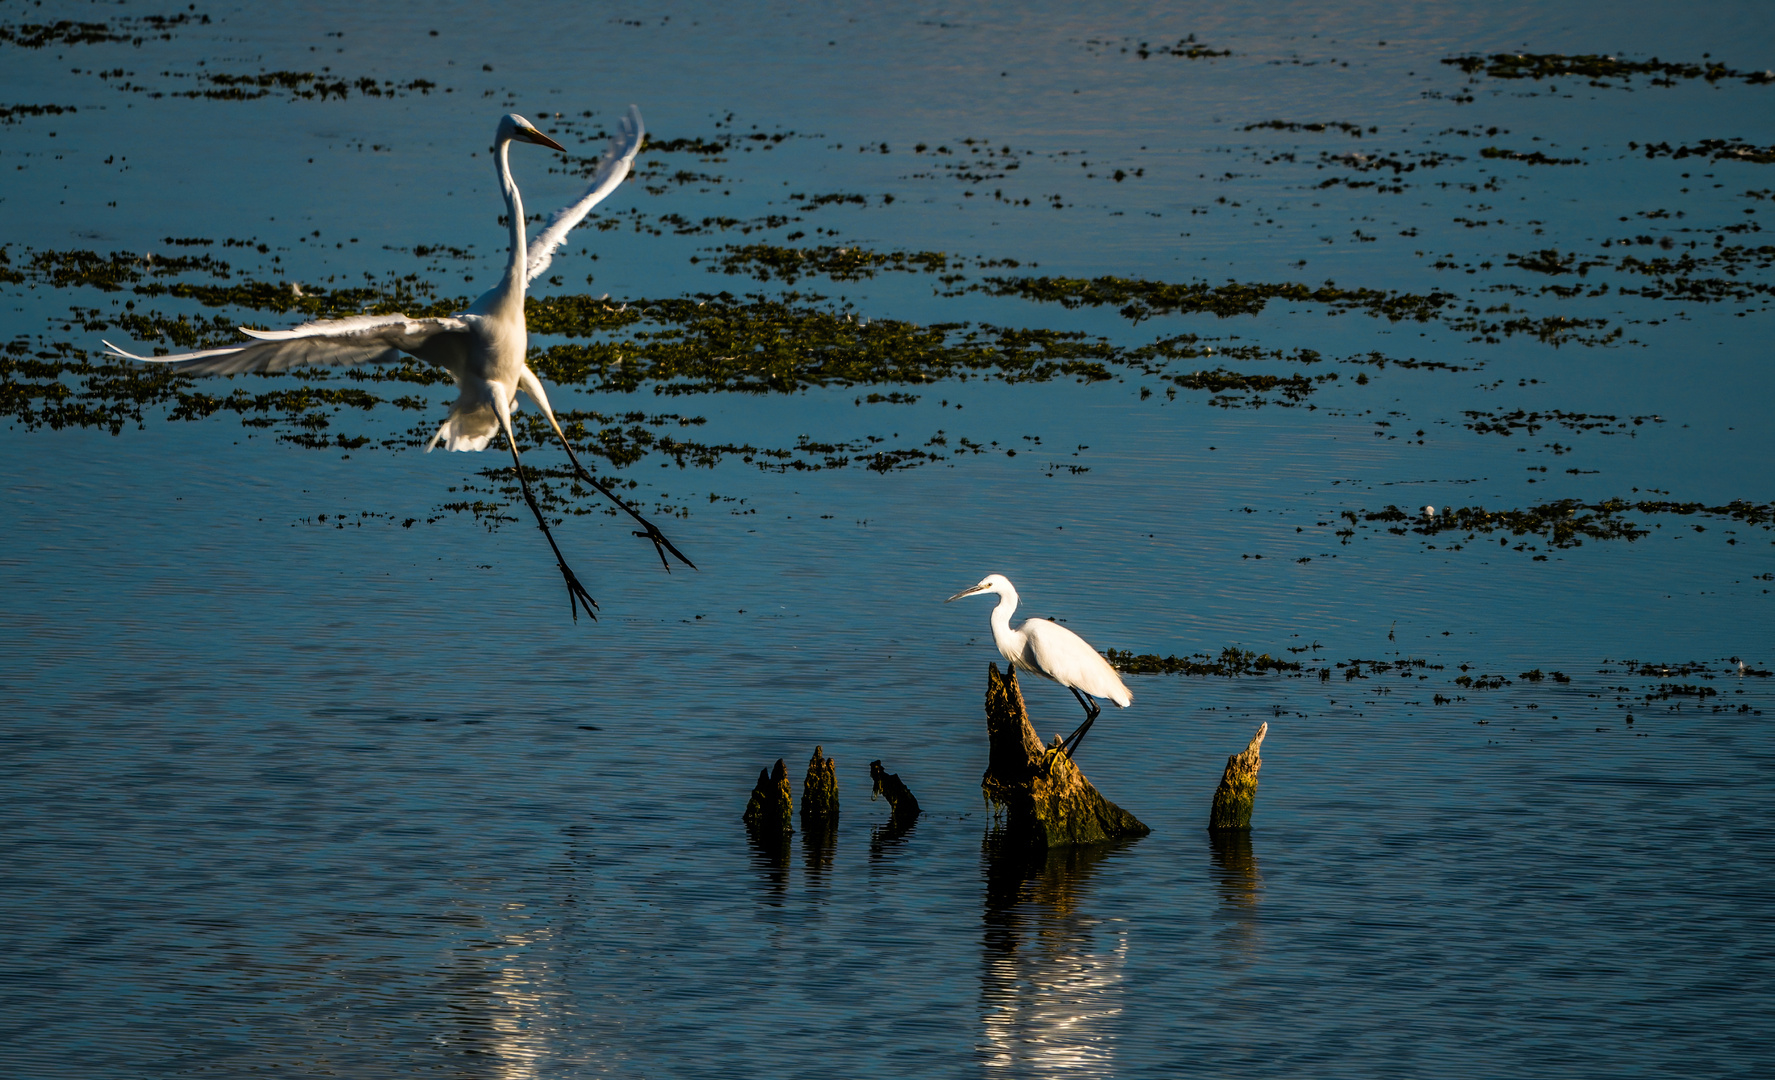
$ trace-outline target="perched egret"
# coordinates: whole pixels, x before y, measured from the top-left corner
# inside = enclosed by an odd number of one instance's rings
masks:
[[[1055,681],[1071,690],[1085,711],[1087,719],[1057,748],[1071,757],[1101,711],[1095,699],[1102,696],[1123,709],[1131,705],[1132,695],[1112,666],[1085,641],[1069,629],[1049,620],[1031,617],[1014,630],[1009,623],[1020,599],[1012,583],[1002,575],[990,574],[974,586],[948,598],[947,602],[982,593],[995,593],[1000,598],[990,617],[994,640],[1000,653],[1014,668]]]
[[[499,120],[494,147],[495,163],[509,218],[510,256],[502,279],[462,313],[447,317],[411,318],[401,314],[373,315],[310,322],[286,331],[240,330],[254,340],[246,344],[171,356],[137,356],[105,342],[113,354],[194,374],[276,373],[300,366],[340,366],[397,362],[405,353],[451,372],[461,394],[426,447],[428,452],[440,443],[451,451],[481,451],[502,429],[508,439],[523,495],[553,551],[564,578],[575,620],[581,605],[594,620],[596,604],[567,565],[527,484],[511,422],[520,389],[534,400],[560,440],[577,474],[641,525],[637,535],[650,540],[669,572],[667,552],[694,569],[694,565],[653,525],[581,465],[548,402],[543,386],[525,362],[527,343],[524,305],[526,286],[546,270],[567,234],[628,175],[644,136],[640,113],[631,105],[580,199],[557,212],[526,247],[524,208],[507,159],[511,142],[535,143],[565,153],[565,148],[516,113]]]

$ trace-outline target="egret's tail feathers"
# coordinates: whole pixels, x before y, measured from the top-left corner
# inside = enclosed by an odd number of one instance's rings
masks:
[[[498,421],[489,408],[463,413],[454,413],[443,422],[426,446],[426,451],[429,452],[442,442],[446,450],[460,452],[482,451],[487,448],[498,431]]]

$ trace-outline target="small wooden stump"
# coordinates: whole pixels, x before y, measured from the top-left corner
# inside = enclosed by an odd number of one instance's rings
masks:
[[[746,826],[761,838],[789,836],[793,831],[792,818],[792,795],[785,762],[780,758],[772,770],[762,770],[743,817]]]
[[[1230,756],[1222,778],[1213,798],[1208,828],[1212,832],[1249,829],[1261,763],[1259,748],[1267,733],[1267,721],[1260,727],[1245,751]]]
[[[990,761],[982,780],[983,793],[992,804],[1005,808],[1007,835],[1029,846],[1059,847],[1147,835],[1151,830],[1130,814],[1100,795],[1067,755],[1057,754],[1047,775],[1042,774],[1048,751],[1031,725],[1013,668],[1000,675],[995,663],[990,663],[985,705]]]
[[[921,809],[916,799],[897,774],[888,773],[880,760],[871,761],[870,770],[874,783],[873,796],[886,798],[890,805],[890,819],[892,823],[901,825],[910,823],[920,815]]]
[[[839,811],[839,800],[834,759],[823,756],[823,748],[817,745],[808,765],[805,777],[800,812],[803,833],[810,840],[825,841],[836,828]]]

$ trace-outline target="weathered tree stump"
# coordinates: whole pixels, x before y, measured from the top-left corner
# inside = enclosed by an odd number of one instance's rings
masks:
[[[888,773],[880,760],[871,761],[870,770],[874,783],[873,797],[884,797],[890,804],[890,819],[896,824],[908,824],[920,815],[921,809],[916,799],[897,774]]]
[[[785,762],[780,758],[772,770],[762,770],[743,817],[745,825],[760,837],[787,836],[793,832],[792,817],[792,795]]]
[[[1059,847],[1147,835],[1151,830],[1130,814],[1100,795],[1068,756],[1058,753],[1044,776],[1048,753],[1030,722],[1013,668],[1000,675],[995,663],[990,663],[985,705],[990,762],[981,782],[986,799],[1005,810],[1007,835],[1028,846]]]
[[[1230,757],[1213,799],[1208,827],[1211,832],[1249,829],[1261,763],[1259,748],[1267,733],[1267,721],[1261,726],[1246,749]]]
[[[801,830],[822,830],[838,824],[838,766],[828,757],[821,757],[825,749],[815,745],[812,758],[808,759],[808,778],[801,781]]]

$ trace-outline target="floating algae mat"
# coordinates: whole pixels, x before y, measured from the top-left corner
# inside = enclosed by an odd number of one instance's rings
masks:
[[[859,8],[435,11],[388,7],[43,4],[0,10],[0,437],[5,438],[3,784],[12,983],[36,1008],[0,1044],[4,1076],[363,1075],[1023,1075],[1763,1075],[1775,1052],[1756,990],[1775,979],[1767,776],[1775,711],[1775,378],[1767,362],[1775,284],[1772,18],[1754,7],[1616,5],[1606,19],[1528,5],[1351,12],[1231,5],[1200,13],[1072,7],[903,13]],[[513,419],[531,492],[599,617],[569,620],[502,438],[478,455],[422,452],[459,390],[423,362],[201,379],[107,357],[100,342],[174,354],[316,319],[457,313],[505,272],[508,229],[487,143],[500,115],[518,112],[567,149],[512,151],[530,233],[581,191],[631,101],[648,126],[632,175],[569,238],[527,297],[530,360],[584,465],[667,532],[698,569],[660,570],[651,544],[574,470],[528,399]],[[1027,615],[1058,620],[1106,653],[1134,700],[1103,712],[1062,783],[995,761],[980,675],[998,657],[985,618],[940,601],[990,571],[1018,580]],[[1029,749],[1079,726],[1081,705],[1056,683],[1018,677]],[[1032,798],[1087,809],[1085,780],[1104,803],[1031,850]]]

